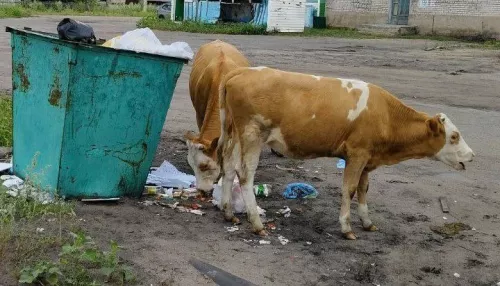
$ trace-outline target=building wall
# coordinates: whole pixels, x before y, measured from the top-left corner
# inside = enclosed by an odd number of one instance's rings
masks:
[[[472,34],[487,33],[498,36],[500,35],[500,0],[410,0],[410,7],[409,24],[418,26],[421,33],[454,34],[460,34],[465,35]],[[327,21],[330,26],[357,27],[363,24],[383,24],[388,22],[390,9],[390,0],[327,0]]]

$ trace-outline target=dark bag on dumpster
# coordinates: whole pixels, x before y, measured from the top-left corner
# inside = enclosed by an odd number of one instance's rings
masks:
[[[73,41],[82,42],[90,44],[96,44],[96,39],[93,28],[90,26],[81,22],[69,18],[65,18],[58,24],[57,29],[60,39]]]

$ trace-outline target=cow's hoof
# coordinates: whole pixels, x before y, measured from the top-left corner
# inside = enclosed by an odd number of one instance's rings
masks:
[[[237,224],[241,224],[240,220],[235,216],[231,216],[229,217],[225,216],[225,220],[232,223],[236,225]]]
[[[364,230],[367,231],[374,232],[372,231],[377,231],[378,229],[375,225],[371,224],[371,225],[367,227],[363,227]]]
[[[255,232],[255,233],[262,237],[266,237],[270,234],[264,229],[256,231]]]
[[[284,155],[278,152],[271,148],[271,152],[278,157],[284,157]]]
[[[355,234],[353,233],[355,232],[350,231],[352,232],[345,233],[343,234],[345,239],[350,240],[356,240],[357,238]]]

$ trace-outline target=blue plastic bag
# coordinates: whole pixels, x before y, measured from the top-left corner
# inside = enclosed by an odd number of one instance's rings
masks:
[[[337,164],[337,168],[340,169],[344,169],[345,167],[345,162],[346,164],[345,160],[341,159],[340,158]]]
[[[303,183],[292,183],[288,185],[283,193],[283,197],[287,199],[313,198],[317,198],[318,193],[314,187],[310,185]]]

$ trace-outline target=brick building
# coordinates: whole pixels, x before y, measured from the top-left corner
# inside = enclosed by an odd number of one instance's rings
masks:
[[[330,26],[357,27],[363,24],[385,24],[416,25],[420,33],[427,34],[432,33],[441,34],[472,35],[483,34],[492,35],[498,38],[500,34],[500,0],[327,0],[327,20]]]

